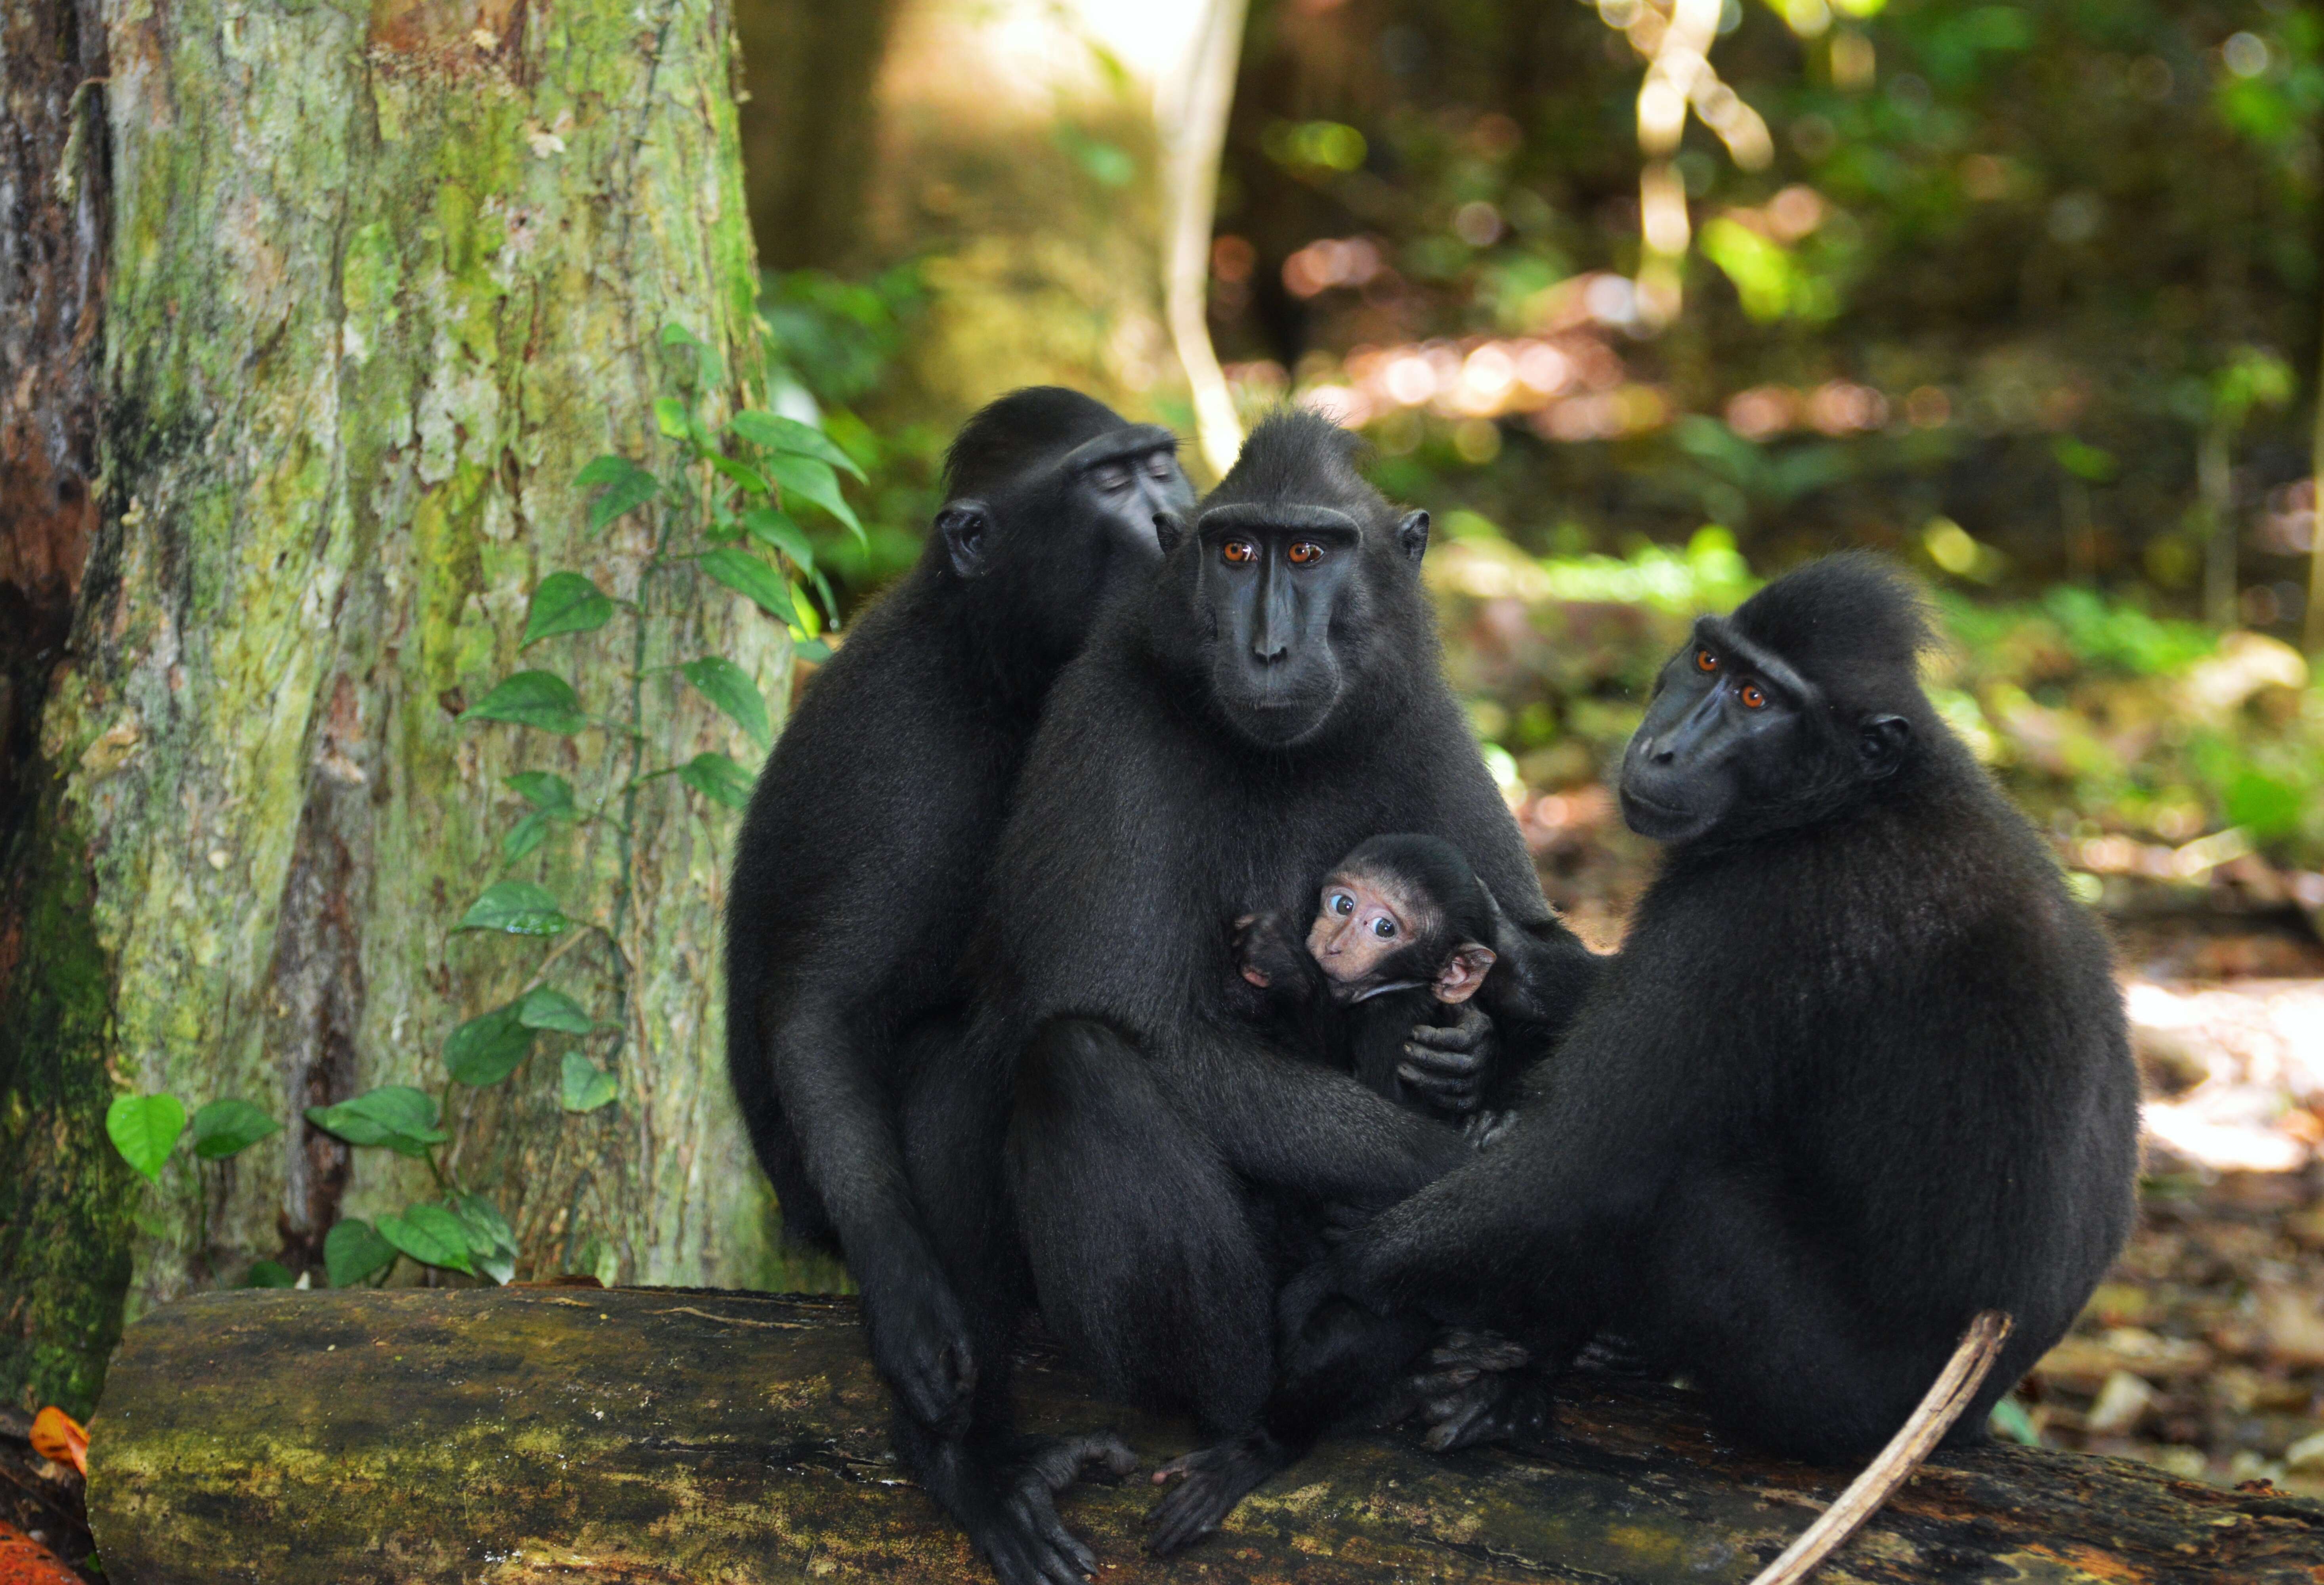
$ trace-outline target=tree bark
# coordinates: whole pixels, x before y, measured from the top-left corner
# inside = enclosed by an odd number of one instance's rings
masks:
[[[965,1543],[899,1473],[885,1446],[886,1399],[863,1353],[852,1302],[700,1292],[564,1289],[442,1293],[206,1294],[162,1309],[130,1329],[91,1432],[90,1515],[108,1578],[133,1585],[456,1580],[976,1580],[985,1577]],[[1149,1483],[1079,1488],[1065,1499],[1067,1522],[1092,1538],[1111,1580],[1576,1581],[1576,1585],[1712,1585],[1747,1580],[1829,1503],[1851,1474],[1745,1457],[1711,1438],[1685,1394],[1589,1376],[1568,1397],[1555,1441],[1527,1455],[1481,1451],[1439,1459],[1388,1433],[1340,1437],[1244,1503],[1222,1535],[1181,1561],[1157,1562],[1139,1549]],[[2076,1454],[1994,1447],[1938,1457],[1824,1567],[1829,1585],[2035,1580],[2063,1585],[2312,1585],[2324,1549],[2324,1504],[2186,1483],[2144,1465]],[[1084,1379],[1038,1350],[1021,1373],[1021,1407],[1036,1430],[1119,1425],[1149,1469],[1191,1444],[1188,1428],[1093,1403]]]
[[[724,1071],[715,968],[731,815],[662,778],[624,792],[636,771],[716,747],[752,761],[752,746],[666,668],[706,653],[734,660],[779,707],[788,692],[787,635],[686,564],[647,577],[650,511],[590,535],[576,470],[605,450],[659,464],[651,403],[673,389],[663,326],[681,323],[723,359],[704,410],[716,422],[756,379],[755,269],[738,164],[727,0],[332,5],[108,0],[114,270],[106,324],[102,524],[42,731],[37,807],[15,861],[0,935],[0,1395],[86,1406],[119,1318],[202,1284],[238,1283],[255,1256],[313,1269],[328,1224],[438,1193],[420,1163],[346,1146],[303,1124],[301,1111],[389,1082],[444,1093],[443,1038],[524,986],[548,948],[451,929],[502,864],[499,839],[524,807],[502,783],[514,770],[552,770],[631,818],[567,828],[511,873],[550,885],[569,913],[604,926],[562,957],[556,983],[613,1028],[586,1049],[619,1076],[619,1104],[585,1116],[559,1110],[557,1036],[508,1085],[453,1095],[449,1171],[494,1200],[518,1233],[520,1274],[578,1267],[637,1281],[780,1282],[771,1201],[734,1120]],[[119,1090],[253,1100],[290,1126],[226,1162],[199,1163],[181,1148],[149,1190],[105,1143],[104,1108]],[[501,676],[546,663],[574,680],[593,714],[639,713],[644,741],[594,728],[566,738],[457,719]],[[646,617],[518,653],[531,585],[550,569],[582,570]]]
[[[101,361],[106,174],[101,85],[106,72],[103,26],[97,0],[0,0],[0,854],[5,854],[20,821],[39,710],[65,632],[97,521],[97,375]]]

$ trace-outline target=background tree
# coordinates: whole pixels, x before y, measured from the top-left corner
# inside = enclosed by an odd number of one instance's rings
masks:
[[[510,1226],[515,1272],[583,1269],[621,1280],[781,1284],[770,1202],[729,1112],[713,986],[730,811],[652,767],[760,746],[677,662],[715,654],[780,714],[791,642],[748,601],[659,548],[689,506],[650,487],[601,526],[576,475],[604,452],[660,468],[688,410],[713,436],[756,385],[755,269],[742,190],[724,0],[624,5],[224,9],[193,6],[107,8],[111,70],[70,162],[42,171],[44,203],[71,205],[75,177],[109,187],[113,263],[103,314],[100,524],[41,729],[30,823],[14,843],[0,943],[0,1393],[86,1407],[120,1315],[199,1284],[242,1282],[261,1256],[319,1279],[334,1221],[390,1211],[447,1185],[485,1191]],[[540,884],[571,918],[554,975],[593,1033],[525,1032],[531,1061],[489,1089],[447,1078],[446,1037],[540,978],[544,949],[500,932],[453,933],[488,882]],[[224,1160],[178,1152],[147,1191],[106,1140],[102,1121],[116,1093],[243,1098],[287,1127]],[[435,1152],[357,1151],[301,1115],[393,1084],[448,1102]],[[544,733],[482,723],[488,691],[541,655],[576,687],[580,716]],[[642,620],[574,624],[519,659],[549,568],[574,568]],[[503,839],[546,783],[506,783],[518,771],[560,776],[576,796],[537,848]],[[576,1112],[557,1058],[573,1049],[613,1081],[613,1103]]]

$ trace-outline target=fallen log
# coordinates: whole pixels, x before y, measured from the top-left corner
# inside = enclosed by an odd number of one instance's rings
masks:
[[[123,1585],[395,1581],[980,1581],[990,1578],[887,1452],[884,1403],[849,1301],[679,1290],[529,1289],[200,1294],[151,1313],[128,1329],[91,1428],[89,1512],[107,1578]],[[1104,1559],[1107,1585],[1167,1579],[1213,1582],[1569,1581],[1576,1585],[1741,1585],[1809,1525],[1850,1476],[1743,1455],[1713,1438],[1684,1393],[1609,1376],[1579,1377],[1554,1438],[1536,1450],[1436,1457],[1396,1433],[1345,1435],[1245,1502],[1220,1538],[1168,1564],[1139,1549],[1148,1483],[1075,1488],[1064,1508]],[[2263,1490],[2221,1490],[2125,1460],[2000,1446],[1935,1456],[1814,1577],[1828,1585],[2008,1580],[2059,1585],[2316,1585],[2324,1580],[2324,1505]],[[1150,1467],[1192,1444],[1186,1426],[1105,1407],[1054,1353],[1033,1349],[1019,1374],[1024,1420],[1036,1430],[1117,1426]]]

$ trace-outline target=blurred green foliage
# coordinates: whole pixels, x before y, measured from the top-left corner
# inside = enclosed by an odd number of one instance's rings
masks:
[[[2193,611],[2216,512],[2240,542],[2225,592],[2246,624],[2296,632],[2310,518],[2287,512],[2282,489],[2306,475],[2320,301],[2319,110],[2324,110],[2324,14],[2290,0],[1729,1],[1710,60],[1772,134],[1773,160],[1748,171],[1692,116],[1674,163],[1692,223],[1682,311],[1655,329],[1621,290],[1642,265],[1637,102],[1652,20],[1647,1],[1279,0],[1255,7],[1222,180],[1213,329],[1253,400],[1327,385],[1369,391],[1361,414],[1416,496],[1470,504],[1539,552],[1575,527],[1603,549],[1636,533],[1677,542],[1707,514],[1771,565],[1848,543],[1890,547],[1939,578],[2024,593],[2069,577]],[[1567,380],[1551,398],[1473,400],[1452,377],[1482,338],[1540,338],[1568,355]],[[1438,348],[1454,357],[1388,400],[1360,371],[1367,349]],[[1956,566],[1930,552],[1940,519],[1969,537]],[[2206,438],[2221,450],[2211,496],[2199,476]]]
[[[809,532],[816,560],[840,596],[843,615],[914,561],[937,503],[945,431],[926,423],[872,425],[860,417],[856,408],[878,398],[896,382],[900,360],[920,322],[928,297],[918,264],[906,261],[864,282],[851,282],[819,269],[765,273],[759,306],[769,350],[769,401],[776,412],[820,425],[867,474],[869,485],[855,491],[865,533],[860,541],[825,520]]]
[[[2286,868],[2324,869],[2324,682],[2288,644],[2245,631],[2227,635],[2083,588],[2061,585],[2030,599],[1992,602],[1941,591],[1934,602],[1949,646],[1930,663],[1925,680],[1942,717],[2061,843],[2119,837],[2146,850],[2092,848],[2098,867],[2163,869],[2167,851],[2230,830],[2241,835],[2195,857],[2257,849]],[[1453,513],[1428,568],[1450,633],[1449,663],[1489,753],[1535,796],[1600,780],[1635,728],[1655,671],[1683,641],[1696,614],[1729,609],[1758,586],[1724,528],[1702,529],[1683,550],[1642,542],[1624,554],[1532,555],[1476,513]]]

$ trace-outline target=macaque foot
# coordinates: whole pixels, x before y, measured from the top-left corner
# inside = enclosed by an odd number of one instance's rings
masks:
[[[1157,1486],[1175,1479],[1178,1483],[1158,1501],[1149,1514],[1148,1551],[1158,1556],[1172,1556],[1214,1534],[1242,1498],[1291,1461],[1280,1441],[1263,1432],[1254,1432],[1231,1441],[1191,1452],[1157,1469],[1152,1478]]]
[[[1443,1335],[1390,1398],[1380,1419],[1384,1425],[1415,1419],[1422,1423],[1424,1443],[1440,1453],[1489,1442],[1536,1440],[1546,1432],[1553,1416],[1552,1371],[1536,1364],[1533,1352],[1523,1345],[1490,1331],[1452,1330]]]
[[[967,1482],[939,1497],[956,1516],[1002,1585],[1081,1585],[1097,1573],[1096,1553],[1065,1526],[1056,1508],[1055,1496],[1085,1476],[1117,1481],[1136,1468],[1136,1455],[1111,1432],[1069,1438],[1020,1436],[1010,1440],[988,1481]]]
[[[1547,1435],[1554,1420],[1554,1398],[1551,1373],[1533,1367],[1522,1367],[1508,1372],[1480,1374],[1464,1386],[1453,1388],[1423,1404],[1419,1416],[1425,1423],[1421,1441],[1434,1452],[1447,1453],[1477,1445],[1536,1443]]]

